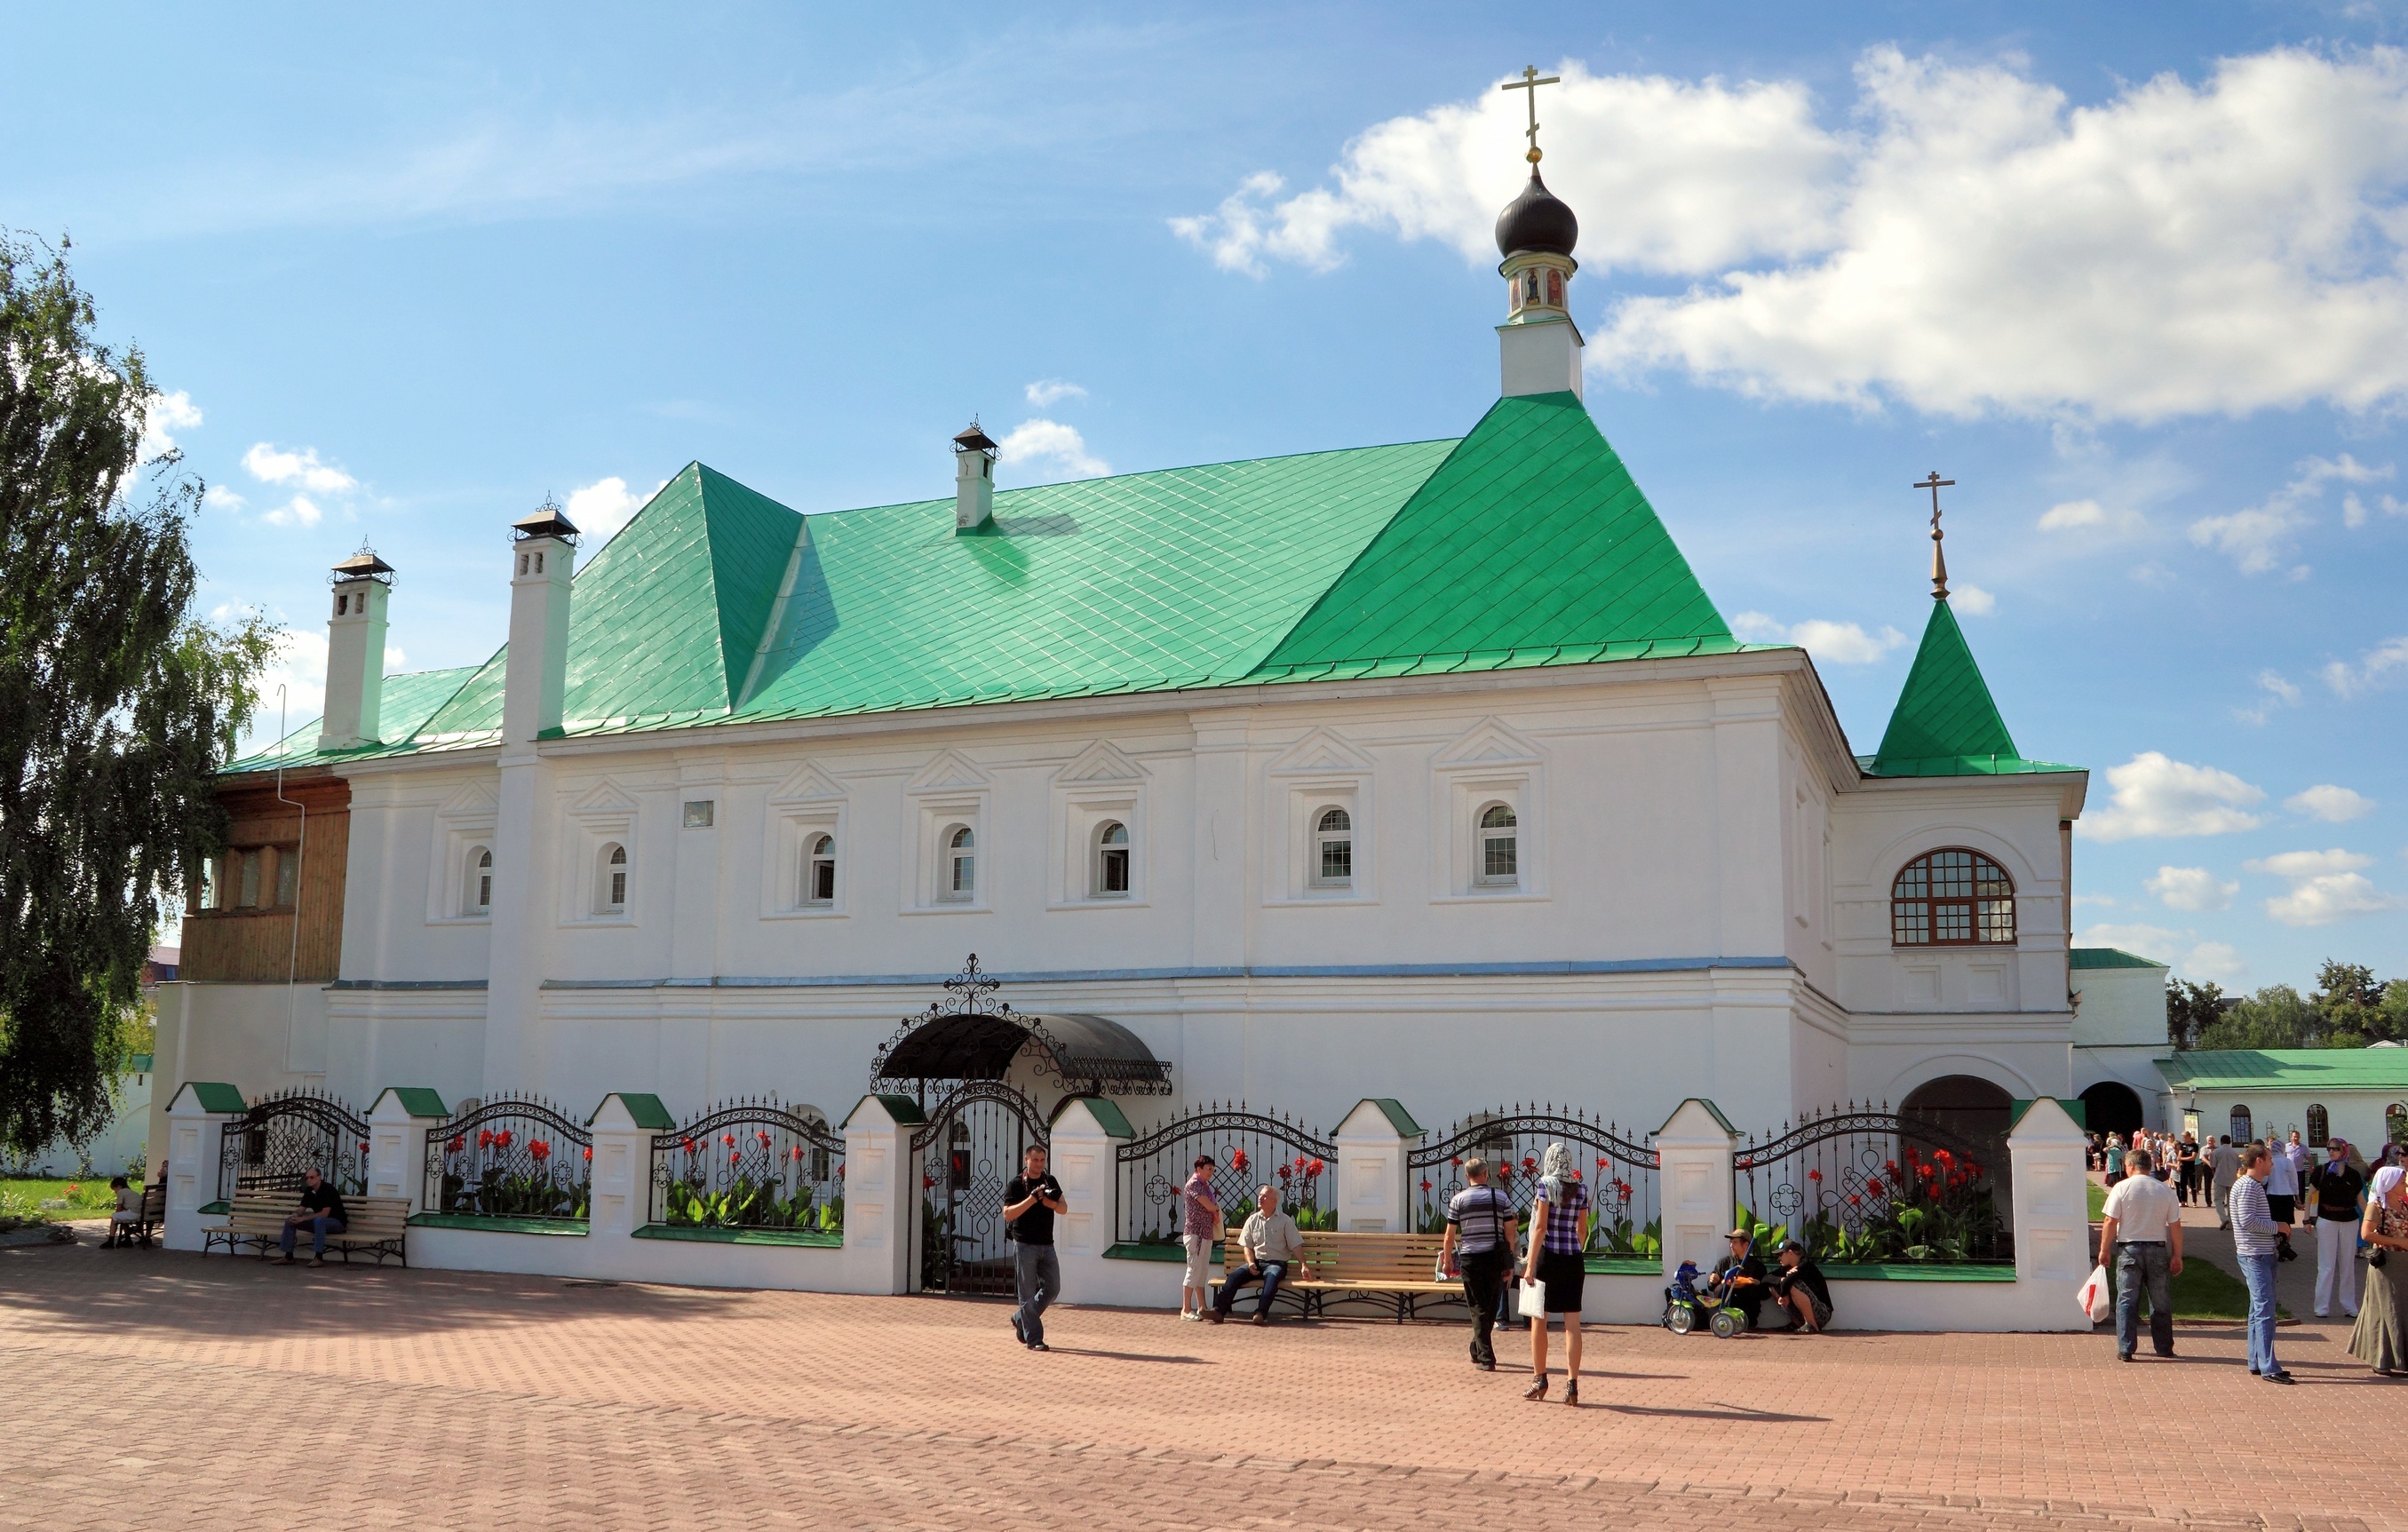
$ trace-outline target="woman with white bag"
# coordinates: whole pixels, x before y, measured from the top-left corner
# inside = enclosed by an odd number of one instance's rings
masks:
[[[1544,1400],[1549,1390],[1547,1350],[1548,1316],[1561,1315],[1565,1332],[1568,1378],[1564,1403],[1577,1407],[1582,1348],[1581,1318],[1584,1278],[1584,1253],[1592,1215],[1588,1191],[1574,1172],[1570,1147],[1558,1141],[1548,1145],[1542,1156],[1541,1191],[1532,1208],[1532,1229],[1516,1305],[1531,1321],[1533,1384],[1525,1392],[1526,1400]]]

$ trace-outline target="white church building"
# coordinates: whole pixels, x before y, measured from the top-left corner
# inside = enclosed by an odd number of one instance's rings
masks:
[[[508,640],[480,666],[384,675],[386,623],[409,588],[370,554],[334,571],[325,717],[225,773],[235,845],[192,900],[182,977],[161,1000],[160,1072],[263,1093],[310,1086],[365,1110],[388,1087],[429,1088],[450,1102],[536,1092],[582,1114],[609,1093],[640,1093],[681,1120],[721,1099],[772,1093],[838,1120],[867,1091],[887,1045],[973,952],[1014,1011],[1077,1041],[1054,1097],[1111,1076],[1159,1094],[1124,1103],[1131,1118],[1238,1099],[1334,1125],[1363,1098],[1392,1098],[1432,1127],[1511,1102],[1555,1101],[1646,1131],[1692,1097],[1750,1132],[1850,1100],[2006,1120],[2012,1102],[2148,1078],[2150,1038],[2079,1036],[2070,938],[2071,840],[2087,774],[2021,752],[1949,609],[1936,528],[1931,616],[1893,717],[1870,753],[1852,746],[1803,649],[1739,642],[1583,401],[1582,336],[1568,308],[1578,225],[1535,167],[1497,226],[1507,291],[1499,399],[1459,437],[1220,463],[998,492],[995,444],[974,427],[953,441],[950,496],[807,517],[695,463],[598,550],[550,507],[523,521],[493,576],[510,587]]]

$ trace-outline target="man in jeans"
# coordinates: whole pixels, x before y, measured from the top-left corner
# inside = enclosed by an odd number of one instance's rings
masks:
[[[2114,1253],[2117,1277],[2116,1333],[2118,1360],[2130,1362],[2137,1347],[2138,1306],[2144,1291],[2150,1306],[2150,1328],[2154,1351],[2162,1358],[2174,1355],[2170,1279],[2183,1270],[2181,1205],[2172,1189],[2151,1174],[2155,1164],[2148,1151],[2135,1148],[2127,1153],[2127,1175],[2106,1197],[2100,1249]]]
[[[1227,1269],[1209,1319],[1216,1324],[1226,1321],[1242,1286],[1258,1281],[1263,1285],[1253,1321],[1259,1325],[1270,1324],[1271,1305],[1293,1263],[1301,1257],[1303,1245],[1300,1232],[1291,1217],[1280,1210],[1280,1196],[1276,1188],[1267,1185],[1257,1188],[1257,1211],[1249,1217],[1240,1233],[1240,1247],[1248,1264],[1243,1267]]]
[[[1040,1316],[1058,1296],[1061,1284],[1060,1267],[1054,1242],[1054,1218],[1068,1211],[1058,1181],[1047,1172],[1047,1150],[1033,1145],[1025,1152],[1025,1173],[1006,1183],[1004,1213],[1009,1236],[1016,1242],[1015,1267],[1018,1305],[1012,1315],[1012,1327],[1023,1343],[1033,1352],[1048,1352]]]
[[[338,1190],[326,1181],[320,1170],[313,1167],[305,1171],[305,1186],[297,1210],[288,1216],[280,1231],[279,1243],[285,1265],[294,1262],[296,1238],[302,1228],[310,1230],[313,1240],[312,1266],[322,1266],[326,1238],[346,1232],[348,1211]]]
[[[1461,1279],[1472,1318],[1471,1360],[1478,1369],[1494,1372],[1493,1326],[1508,1271],[1516,1258],[1514,1244],[1517,1223],[1512,1199],[1488,1184],[1490,1172],[1484,1157],[1472,1156],[1462,1167],[1469,1185],[1449,1201],[1440,1259],[1444,1268]]]
[[[2229,1134],[2220,1137],[2203,1157],[2207,1160],[2212,1181],[2213,1200],[2221,1227],[2230,1227],[2229,1199],[2239,1173],[2240,1159]]]
[[[2241,1171],[2231,1190],[2229,1204],[2235,1253],[2250,1296],[2247,1325],[2250,1372],[2272,1382],[2287,1384],[2296,1382],[2290,1373],[2281,1367],[2274,1355],[2275,1320],[2276,1225],[2262,1186],[2272,1167],[2264,1147],[2252,1144],[2241,1152]]]

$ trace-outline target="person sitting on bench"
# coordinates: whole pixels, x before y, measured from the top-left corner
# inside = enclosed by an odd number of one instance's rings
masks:
[[[1292,1265],[1302,1256],[1303,1241],[1296,1222],[1280,1210],[1278,1189],[1265,1184],[1257,1190],[1257,1210],[1247,1219],[1240,1237],[1246,1266],[1226,1271],[1210,1317],[1212,1324],[1224,1323],[1232,1310],[1239,1292],[1247,1284],[1258,1281],[1263,1285],[1254,1318],[1255,1324],[1269,1324],[1271,1305]]]
[[[1716,1262],[1707,1287],[1724,1307],[1737,1307],[1745,1316],[1748,1329],[1756,1329],[1759,1312],[1770,1296],[1763,1261],[1752,1252],[1752,1232],[1737,1227],[1728,1233],[1729,1253]]]
[[[104,1248],[134,1243],[134,1230],[140,1224],[142,1194],[138,1188],[130,1187],[127,1177],[122,1175],[111,1178],[110,1186],[115,1198],[109,1231],[104,1241]]]
[[[322,1266],[326,1237],[346,1232],[348,1213],[339,1192],[313,1167],[305,1172],[306,1187],[301,1196],[299,1209],[287,1217],[279,1239],[285,1264],[294,1263],[296,1239],[300,1230],[306,1224],[313,1234],[313,1266]]]

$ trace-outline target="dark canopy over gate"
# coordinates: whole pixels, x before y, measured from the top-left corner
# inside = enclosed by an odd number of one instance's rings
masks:
[[[996,999],[996,981],[982,973],[972,953],[962,974],[946,982],[947,999],[909,1019],[873,1061],[873,1081],[1003,1081],[1014,1058],[1033,1041],[1042,1056],[1040,1063],[1074,1093],[1123,1095],[1168,1094],[1169,1070],[1131,1030],[1107,1018],[1090,1014],[1042,1014],[1021,1012]]]

